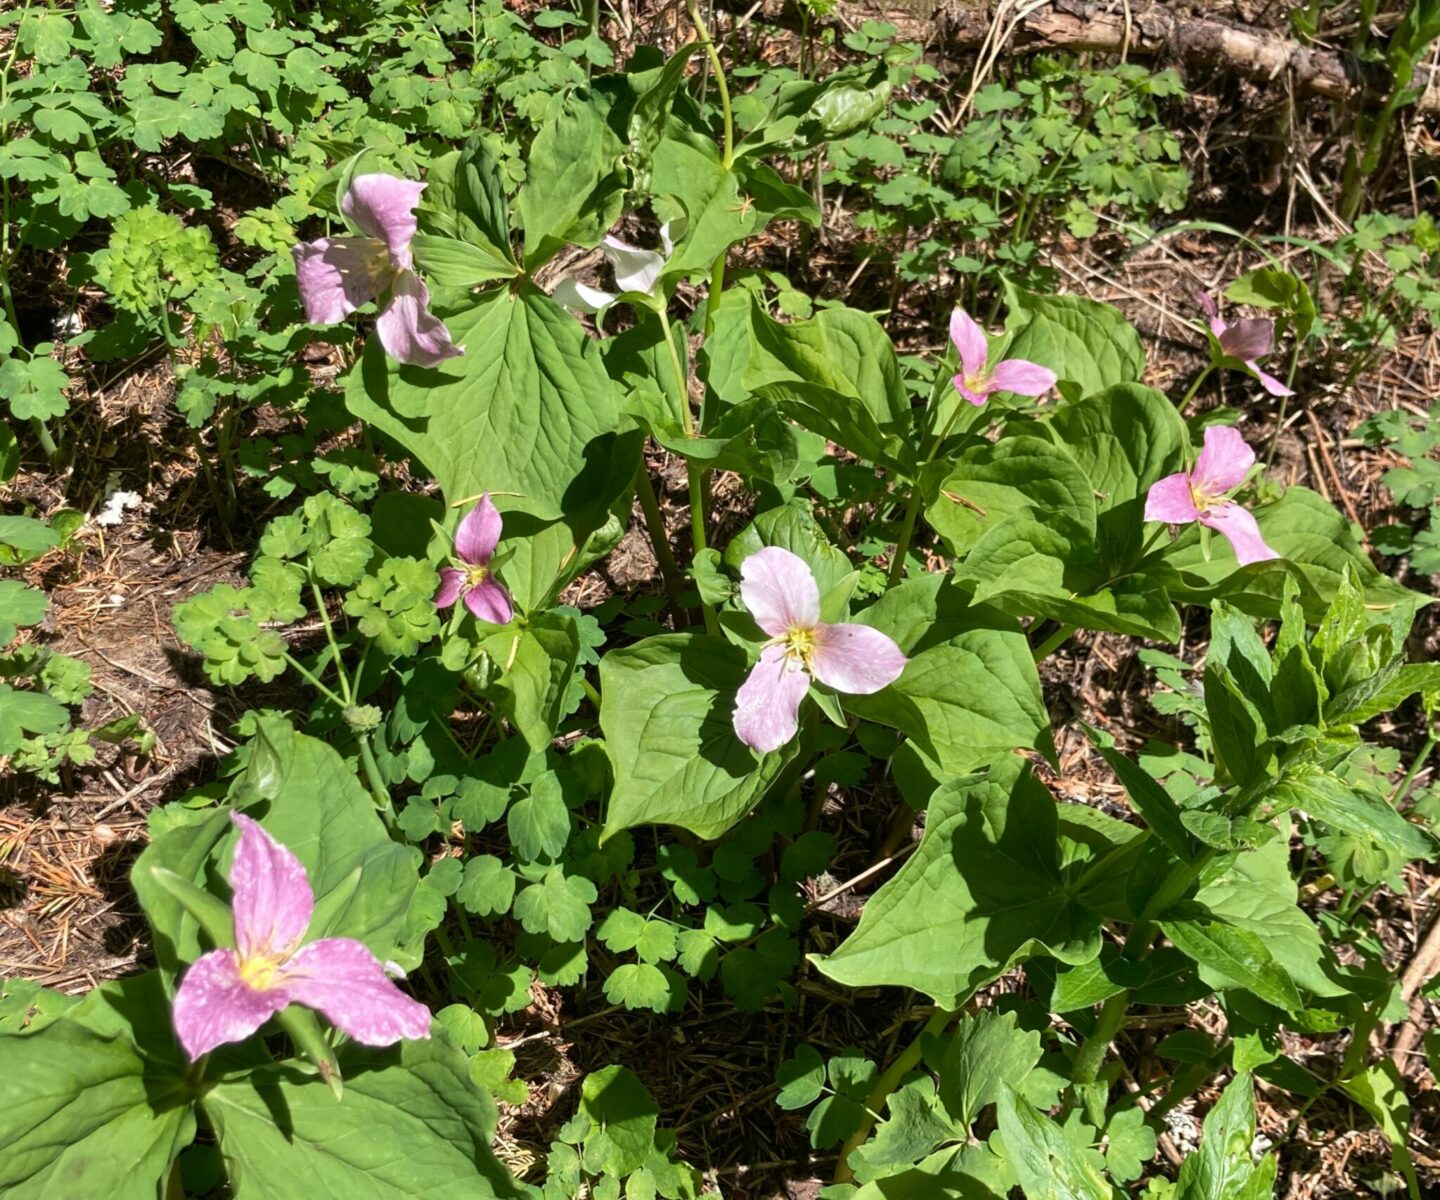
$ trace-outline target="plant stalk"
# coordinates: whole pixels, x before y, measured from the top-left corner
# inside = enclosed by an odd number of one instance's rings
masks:
[[[941,1033],[957,1015],[959,1010],[937,1009],[917,1036],[892,1062],[877,1080],[865,1103],[866,1112],[859,1128],[841,1147],[834,1177],[834,1183],[845,1183],[853,1180],[853,1172],[848,1163],[849,1155],[867,1140],[878,1118],[880,1111],[906,1074],[916,1067],[922,1055],[924,1038]]]

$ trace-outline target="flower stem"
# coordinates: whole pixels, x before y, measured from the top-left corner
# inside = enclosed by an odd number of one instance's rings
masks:
[[[1178,406],[1178,413],[1183,416],[1202,385],[1213,369],[1213,365],[1209,365],[1197,377],[1190,388],[1180,402]]]
[[[729,93],[725,75],[711,32],[702,17],[696,0],[686,0],[686,9],[699,41],[706,53],[714,73],[722,110],[724,149],[722,164],[729,171],[733,161],[733,120]]]
[[[1037,663],[1041,662],[1067,641],[1076,630],[1076,626],[1072,624],[1062,624],[1043,642],[1032,651],[1033,660]]]
[[[707,519],[707,490],[704,470],[692,459],[686,456],[685,463],[690,504],[692,539],[692,559],[707,547],[706,531]],[[685,436],[693,439],[697,434],[695,422],[690,406],[688,374],[682,364],[676,344],[673,324],[665,314],[661,315],[667,348],[677,387],[677,403]],[[702,616],[707,633],[718,636],[719,630],[718,622],[712,608],[702,600],[701,604]]]
[[[853,1173],[848,1163],[849,1155],[866,1141],[876,1122],[880,1111],[906,1074],[916,1067],[922,1055],[924,1038],[941,1033],[955,1017],[959,1010],[937,1009],[917,1036],[891,1063],[877,1080],[865,1103],[866,1111],[859,1128],[841,1147],[834,1177],[836,1183],[851,1182]]]
[[[668,542],[663,517],[647,466],[643,458],[636,471],[635,487],[637,495],[660,570],[665,591],[677,616],[682,609],[682,574]]]
[[[887,578],[887,588],[892,587],[899,583],[904,573],[906,556],[912,539],[918,515],[921,498],[921,491],[917,485],[912,484],[893,558]]]

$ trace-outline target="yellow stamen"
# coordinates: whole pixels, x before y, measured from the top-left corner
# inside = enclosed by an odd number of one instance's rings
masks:
[[[790,669],[802,669],[813,675],[812,664],[816,648],[816,640],[815,631],[811,628],[791,628],[782,639],[787,659],[787,664]]]
[[[254,991],[267,991],[274,987],[281,961],[265,956],[255,956],[248,958],[240,958],[238,965],[238,972],[243,982]]]
[[[465,571],[466,584],[468,588],[474,588],[481,584],[489,575],[489,567],[484,565],[471,564],[466,566]]]

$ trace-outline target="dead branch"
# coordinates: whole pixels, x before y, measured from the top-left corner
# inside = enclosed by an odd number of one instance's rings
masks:
[[[957,8],[946,4],[921,17],[922,4],[890,9],[883,15],[908,38],[964,50],[984,44],[996,16],[1017,26],[1009,48],[1016,53],[1051,50],[1117,52],[1160,57],[1193,66],[1228,70],[1254,80],[1271,81],[1291,71],[1298,92],[1341,100],[1384,95],[1391,83],[1385,69],[1337,52],[1302,45],[1290,39],[1219,20],[1178,15],[1159,3],[1130,3],[1128,14],[1121,0],[1052,0],[1027,13],[1013,4],[993,3]],[[1440,71],[1428,66],[1418,69],[1411,84],[1422,91],[1417,107],[1422,112],[1440,112]]]

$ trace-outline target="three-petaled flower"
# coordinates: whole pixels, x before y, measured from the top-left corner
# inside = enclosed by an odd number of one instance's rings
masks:
[[[1196,521],[1222,534],[1229,541],[1241,565],[1280,558],[1264,540],[1253,515],[1239,504],[1223,497],[1241,484],[1257,458],[1238,432],[1229,426],[1207,426],[1203,446],[1192,471],[1173,474],[1157,481],[1147,493],[1145,520],[1182,524]]]
[[[950,320],[950,336],[959,356],[962,371],[954,376],[954,385],[963,397],[975,406],[983,405],[991,394],[1002,391],[1032,397],[1041,396],[1056,384],[1057,377],[1054,371],[1028,360],[1006,359],[987,369],[989,342],[983,330],[963,309],[955,309]]]
[[[637,293],[653,297],[661,274],[674,248],[670,234],[670,224],[666,223],[659,227],[663,253],[633,246],[611,235],[605,236],[599,248],[612,265],[617,291],[611,292],[581,283],[572,276],[565,276],[557,284],[553,293],[554,299],[564,307],[576,312],[595,314],[616,302],[623,293]]]
[[[298,288],[310,324],[337,324],[364,303],[390,292],[376,320],[376,332],[387,354],[403,364],[432,367],[463,353],[453,343],[443,322],[429,311],[429,291],[414,269],[410,245],[417,231],[416,208],[426,184],[380,173],[355,176],[341,202],[341,210],[365,236],[331,236],[293,247]]]
[[[513,606],[507,590],[493,575],[492,560],[503,529],[502,518],[487,492],[461,521],[456,531],[455,550],[461,567],[444,567],[439,572],[441,584],[434,601],[438,608],[447,608],[463,597],[465,604],[477,618],[499,625],[507,624],[513,618]]]
[[[1240,362],[1268,393],[1277,397],[1287,397],[1294,394],[1292,390],[1258,365],[1258,360],[1269,355],[1274,350],[1274,322],[1266,318],[1244,318],[1229,322],[1220,317],[1215,301],[1206,292],[1197,292],[1196,296],[1207,317],[1210,331],[1223,356]]]
[[[813,679],[846,694],[875,693],[898,679],[908,660],[890,637],[868,626],[850,623],[830,624],[821,621],[818,585],[808,565],[794,553],[779,547],[765,547],[746,558],[741,567],[741,599],[757,623],[770,638],[737,694],[732,723],[739,740],[761,753],[772,751],[787,743],[797,732],[799,707]]]
[[[240,833],[229,877],[233,894],[235,948],[210,950],[195,961],[181,980],[173,1005],[173,1024],[186,1054],[193,1061],[222,1044],[244,1040],[293,1002],[318,1011],[353,1040],[374,1047],[429,1036],[431,1016],[426,1006],[403,993],[389,977],[400,968],[381,963],[365,944],[352,938],[326,938],[303,944],[313,914],[314,897],[304,868],[295,855],[248,816],[231,813]]]

